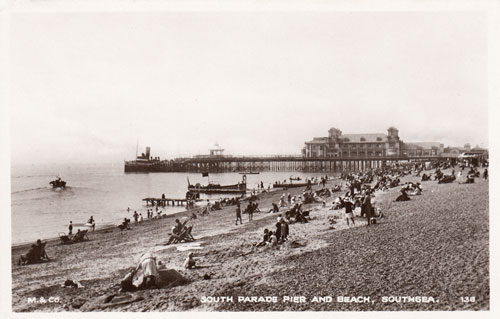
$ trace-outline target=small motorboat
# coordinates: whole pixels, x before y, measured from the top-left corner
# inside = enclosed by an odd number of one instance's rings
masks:
[[[291,176],[289,179],[292,181],[296,180],[294,181],[299,181],[302,179],[299,177],[295,177]]]
[[[49,183],[52,187],[53,188],[65,188],[66,186],[66,182],[61,179],[61,177],[58,177],[58,179],[54,180]]]

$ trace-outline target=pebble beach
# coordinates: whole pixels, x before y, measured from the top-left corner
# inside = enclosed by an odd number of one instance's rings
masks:
[[[434,181],[422,182],[423,193],[406,202],[394,202],[400,188],[377,192],[372,202],[384,212],[384,217],[377,219],[377,224],[366,227],[366,219],[355,217],[356,225],[348,227],[344,218],[344,210],[330,210],[332,200],[346,190],[328,198],[325,208],[319,203],[305,205],[304,210],[310,210],[310,223],[291,224],[289,240],[275,247],[254,247],[261,239],[264,228],[273,228],[279,213],[266,213],[284,192],[294,195],[301,194],[304,188],[273,191],[259,195],[260,213],[254,214],[252,223],[243,213],[243,225],[235,226],[235,205],[190,220],[196,241],[165,246],[175,219],[191,216],[189,211],[131,226],[131,230],[121,232],[117,227],[89,232],[90,241],[69,245],[59,245],[59,239],[48,240],[46,252],[52,260],[44,263],[22,266],[15,264],[20,255],[29,249],[26,245],[12,247],[12,303],[14,312],[91,311],[343,311],[398,310],[488,310],[490,306],[489,265],[489,202],[488,181],[478,177],[475,184],[438,184]],[[120,294],[120,281],[137,263],[141,255],[149,250],[170,269],[174,269],[186,279],[165,287]],[[193,252],[199,267],[190,271],[182,267],[188,252]],[[83,288],[66,288],[60,287],[65,280],[79,281]],[[102,299],[114,295],[123,297],[121,302],[105,304]],[[29,302],[29,298],[45,299],[57,297],[57,302],[37,303]],[[405,176],[400,181],[420,181],[418,177]],[[340,180],[329,180],[327,187],[340,184]]]

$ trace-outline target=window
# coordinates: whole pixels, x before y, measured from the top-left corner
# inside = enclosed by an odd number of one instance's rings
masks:
[[[365,142],[367,140],[363,137],[361,137],[360,140],[361,142]]]
[[[350,141],[349,138],[344,138],[343,141],[345,142],[349,142]]]
[[[376,140],[377,141],[382,141],[382,138],[381,137],[377,137]]]

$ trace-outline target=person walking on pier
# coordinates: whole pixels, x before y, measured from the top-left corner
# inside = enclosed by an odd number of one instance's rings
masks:
[[[242,223],[241,210],[240,205],[241,204],[237,204],[236,213],[236,225],[238,225],[238,219],[240,222],[241,225]]]

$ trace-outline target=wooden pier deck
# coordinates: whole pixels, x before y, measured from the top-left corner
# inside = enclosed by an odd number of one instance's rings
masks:
[[[187,205],[188,200],[186,199],[182,199],[162,198],[154,198],[148,197],[141,200],[146,202],[146,206],[159,206],[163,207],[168,206],[183,206]],[[196,202],[201,201],[200,199],[192,200],[193,199],[189,200],[192,201]]]

